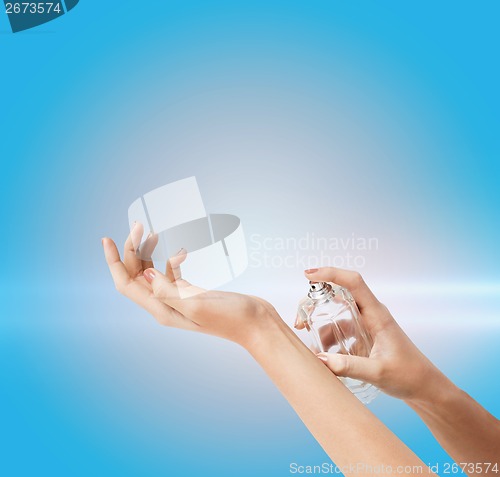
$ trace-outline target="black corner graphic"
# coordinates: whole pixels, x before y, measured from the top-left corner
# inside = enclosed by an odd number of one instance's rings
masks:
[[[11,26],[12,32],[14,33],[33,28],[53,20],[63,15],[67,12],[75,7],[79,2],[79,0],[65,0],[43,1],[30,2],[10,1],[4,0],[5,9]]]

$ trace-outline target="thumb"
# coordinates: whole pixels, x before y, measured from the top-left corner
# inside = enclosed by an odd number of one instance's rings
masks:
[[[335,353],[319,353],[317,356],[336,376],[347,377],[361,380],[376,385],[380,378],[381,370],[381,366],[378,361],[365,357],[346,355]]]
[[[175,306],[180,297],[178,288],[176,284],[171,282],[167,277],[157,270],[153,268],[149,268],[142,273],[147,282],[151,285],[152,291],[154,296],[173,308],[178,308]]]

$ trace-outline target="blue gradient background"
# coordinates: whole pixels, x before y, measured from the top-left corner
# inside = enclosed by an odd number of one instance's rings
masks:
[[[159,327],[149,316],[115,292],[101,256],[100,239],[105,234],[122,241],[127,233],[127,207],[138,195],[171,181],[196,174],[209,211],[240,215],[247,235],[289,237],[306,235],[378,237],[380,248],[367,254],[363,274],[410,335],[447,374],[493,413],[499,416],[500,260],[499,63],[498,2],[307,1],[213,1],[101,2],[86,0],[66,16],[36,29],[12,35],[5,16],[0,15],[1,86],[0,139],[3,266],[1,270],[0,371],[0,475],[101,476],[286,476],[290,462],[316,465],[329,460],[279,393],[250,357],[229,342]],[[271,300],[289,324],[305,285],[299,265],[295,269],[251,268],[226,288],[261,295]],[[425,427],[404,404],[383,395],[370,408],[426,462],[451,462]]]

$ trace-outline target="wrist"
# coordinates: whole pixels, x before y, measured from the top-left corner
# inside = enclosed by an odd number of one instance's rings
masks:
[[[248,327],[238,343],[251,354],[252,354],[262,347],[267,345],[268,342],[273,340],[277,336],[281,335],[289,328],[284,322],[274,308],[272,310],[266,309],[253,320],[252,326]]]
[[[432,370],[427,377],[426,381],[426,385],[421,388],[417,394],[406,399],[405,402],[411,407],[418,412],[418,410],[436,409],[438,407],[447,407],[450,403],[459,398],[461,390],[438,369],[432,366]]]

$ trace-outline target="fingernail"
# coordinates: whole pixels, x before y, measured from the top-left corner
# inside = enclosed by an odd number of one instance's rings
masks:
[[[319,359],[325,363],[329,362],[328,361],[328,356],[324,354],[317,354],[318,359]]]
[[[136,227],[137,223],[135,220],[132,225],[132,229],[134,229]]]
[[[101,237],[101,244],[104,246],[106,238],[107,237],[103,237],[102,239]]]
[[[311,268],[313,269],[309,269],[305,270],[305,273],[308,274],[313,274],[317,272],[318,270],[318,268]]]
[[[180,255],[186,253],[186,250],[183,248],[181,248],[177,253],[176,255]]]
[[[148,269],[144,271],[143,274],[146,280],[150,283],[154,280],[155,276],[155,273],[153,269]]]

